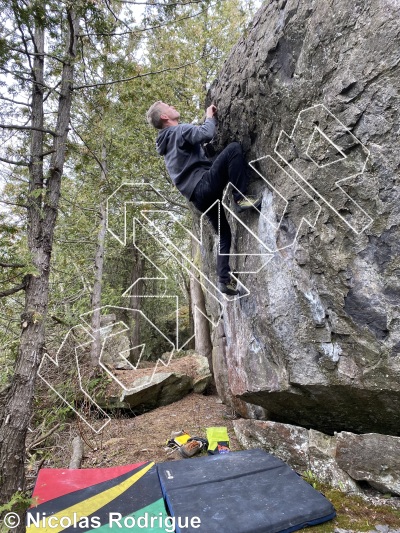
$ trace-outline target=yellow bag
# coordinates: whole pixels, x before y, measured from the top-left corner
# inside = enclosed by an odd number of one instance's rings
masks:
[[[181,433],[166,441],[167,446],[170,447],[180,447],[185,444],[187,443],[187,442],[191,437],[188,433],[184,432],[181,432]]]

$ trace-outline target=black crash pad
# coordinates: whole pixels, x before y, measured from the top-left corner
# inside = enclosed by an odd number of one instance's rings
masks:
[[[325,497],[304,480],[284,462],[265,451],[257,449],[162,463],[157,465],[162,491],[170,512],[179,526],[178,517],[181,521],[182,528],[176,527],[176,533],[287,533],[332,519],[336,514],[333,506]],[[184,517],[198,517],[201,522],[200,527],[185,527]]]

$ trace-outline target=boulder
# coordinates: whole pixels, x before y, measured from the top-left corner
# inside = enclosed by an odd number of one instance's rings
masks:
[[[124,357],[130,353],[130,342],[129,338],[125,333],[126,327],[123,322],[115,322],[115,314],[108,314],[101,318],[100,340],[102,348],[100,358],[101,363],[115,369],[128,369],[132,367]]]
[[[228,302],[222,298],[224,335],[224,361],[215,366],[215,380],[221,395],[244,416],[248,416],[248,403],[262,407],[269,420],[308,427],[329,434],[341,431],[400,435],[400,203],[398,131],[400,122],[399,3],[383,0],[348,2],[344,0],[279,0],[263,3],[245,37],[234,47],[207,98],[217,104],[219,124],[216,145],[218,149],[235,140],[241,142],[248,161],[254,161],[249,193],[264,195],[260,216],[247,212],[239,218],[228,213],[233,232],[232,269],[241,273],[239,279],[250,295]],[[203,242],[203,267],[208,278],[215,279],[215,247],[207,236]],[[216,322],[221,313],[213,298],[207,297],[207,310]],[[264,253],[269,250],[272,257],[268,263]]]
[[[233,421],[233,425],[235,433],[241,445],[246,449],[253,448],[262,448],[283,460],[298,472],[304,472],[309,469],[308,450],[308,431],[304,428],[268,421],[238,419]]]
[[[372,434],[357,435],[346,432],[342,432],[337,436],[336,451],[336,460],[339,467],[349,474],[354,480],[366,481],[372,486],[380,491],[400,495],[400,438],[391,436]]]
[[[116,314],[112,313],[104,315],[102,315],[100,317],[100,327],[102,328],[106,328],[104,327],[112,325],[117,322]]]
[[[266,415],[265,411],[262,407],[245,402],[239,398],[233,397],[230,391],[229,380],[229,373],[226,355],[226,340],[224,330],[224,320],[220,319],[217,326],[213,332],[213,337],[212,364],[214,375],[218,376],[216,383],[217,393],[224,403],[229,404],[234,410],[246,418],[265,419]]]
[[[336,444],[336,439],[315,430],[310,430],[297,426],[268,421],[238,419],[233,421],[234,430],[240,444],[245,448],[262,448],[283,460],[299,473],[304,474],[310,472],[318,481],[340,489],[347,492],[359,493],[360,489],[350,475],[341,469],[335,460]]]
[[[379,434],[368,434],[358,435],[347,432],[342,432],[332,436],[327,435],[312,429],[308,430],[302,427],[269,421],[239,419],[233,421],[234,430],[240,444],[245,448],[262,448],[285,461],[293,468],[300,473],[310,472],[319,481],[348,492],[362,492],[356,481],[366,482],[371,486],[381,492],[400,495],[400,438]]]
[[[154,375],[150,382],[148,376],[137,378],[132,384],[132,390],[124,391],[120,399],[121,403],[134,410],[147,410],[172,403],[181,399],[192,390],[192,383],[189,376],[167,372],[162,372]]]
[[[309,468],[311,472],[315,473],[317,478],[322,482],[346,492],[361,493],[360,489],[352,476],[341,468],[336,459],[337,441],[335,436],[330,436],[311,429],[308,432],[308,446]]]
[[[198,393],[203,393],[206,389],[210,383],[212,378],[208,361],[207,357],[197,354],[194,356],[195,360],[195,371],[193,372],[191,381],[192,383],[193,392]]]
[[[99,405],[108,409],[117,408],[126,408],[138,411],[153,409],[163,405],[167,405],[181,399],[190,392],[203,393],[211,382],[212,378],[207,358],[201,355],[193,353],[191,355],[175,358],[166,366],[159,364],[157,370],[148,367],[131,370],[114,371],[116,381],[112,379],[104,397],[95,399]],[[166,361],[169,354],[164,354],[164,358]],[[119,385],[124,384],[124,389]]]

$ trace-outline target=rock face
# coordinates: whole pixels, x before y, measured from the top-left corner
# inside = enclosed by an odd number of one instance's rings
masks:
[[[336,487],[347,492],[363,493],[355,481],[363,481],[368,483],[376,489],[384,493],[400,494],[400,438],[391,436],[376,434],[357,435],[343,431],[333,437],[314,430],[307,430],[301,427],[269,421],[249,420],[240,419],[233,421],[234,429],[240,444],[246,448],[262,448],[280,458],[301,474],[309,472],[320,482]]]
[[[100,342],[102,343],[101,362],[104,364],[117,369],[129,369],[130,367],[129,363],[122,358],[121,354],[130,354],[130,342],[128,336],[123,333],[124,327],[121,323],[116,321],[116,315],[113,314],[101,316]]]
[[[232,269],[241,273],[238,278],[251,294],[229,303],[221,299],[223,311],[224,352],[214,357],[222,362],[213,369],[220,392],[243,416],[249,416],[249,404],[260,406],[269,419],[317,429],[331,434],[335,431],[372,432],[400,435],[400,198],[399,175],[400,83],[399,38],[400,3],[389,0],[331,0],[270,0],[259,11],[246,37],[235,46],[207,98],[218,106],[219,127],[216,145],[219,149],[234,140],[240,141],[252,166],[250,193],[263,193],[261,214],[228,215],[233,229]],[[204,244],[204,269],[212,280],[215,276],[215,250]],[[220,311],[212,298],[208,299],[208,310],[215,319]]]
[[[400,495],[400,438],[391,436],[372,434],[356,435],[344,432],[337,435],[336,460],[338,465],[350,475],[353,479],[358,480],[366,481],[375,488],[383,492],[389,492]]]
[[[160,365],[158,373],[148,368],[117,372],[116,379],[124,385],[125,389],[118,387],[113,381],[103,398],[96,399],[99,405],[108,409],[118,408],[129,409],[137,412],[153,409],[176,402],[191,392],[203,394],[211,382],[212,377],[210,372],[207,357],[194,353],[174,360],[165,369]]]
[[[193,387],[189,376],[167,372],[162,372],[155,374],[150,383],[148,377],[138,378],[132,385],[132,391],[123,392],[120,400],[123,404],[127,404],[130,408],[138,410],[153,409],[160,406],[172,403],[181,399],[191,391]]]

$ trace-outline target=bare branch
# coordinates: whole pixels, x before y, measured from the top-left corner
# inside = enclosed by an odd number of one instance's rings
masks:
[[[25,35],[22,28],[21,22],[17,15],[17,11],[16,14],[16,20],[18,28],[20,32],[23,43],[25,49],[24,53],[26,54],[30,68],[32,74],[34,75],[34,72],[33,67],[29,53],[27,41],[25,37]],[[29,24],[28,26],[28,30],[31,36],[32,37],[33,37],[29,27]]]
[[[134,76],[123,79],[110,81],[111,82],[103,82],[97,83],[78,86],[73,88],[78,91],[79,89],[96,87],[102,86],[106,86],[118,83],[122,83],[136,79],[159,74],[171,71],[179,70],[186,67],[194,64],[204,58],[202,55],[201,57],[194,61],[189,62],[179,66],[162,69],[157,71],[153,71],[141,74],[138,74]]]
[[[52,88],[48,88],[48,93],[44,96],[43,101],[44,104],[45,102],[52,92],[56,92],[56,94],[60,95],[59,91],[55,90],[61,85],[61,80]]]
[[[1,124],[0,123],[0,128],[4,129],[17,130],[29,130],[40,131],[44,133],[47,133],[55,137],[59,137],[57,133],[51,130],[38,128],[30,126],[9,125]]]
[[[8,296],[16,293],[22,290],[25,290],[26,288],[26,283],[24,280],[24,282],[10,289],[8,289],[4,291],[0,291],[0,298]]]
[[[32,79],[30,78],[24,77],[24,75],[28,75],[29,77],[30,73],[28,71],[18,72],[10,70],[4,67],[4,65],[2,65],[0,66],[0,70],[1,70],[7,74],[9,74],[14,77],[26,82],[32,82]]]
[[[27,51],[29,50],[23,50],[19,48],[16,48],[8,46],[8,49],[19,53],[23,53],[30,56],[36,56],[38,55],[51,58],[54,59],[62,64],[64,64],[65,61],[59,57],[55,55],[44,52],[45,53],[31,52]]]
[[[35,83],[42,86],[50,91],[53,91],[53,89],[45,84],[35,81],[31,78],[26,78],[12,71],[7,69],[3,66],[0,66],[0,70],[4,71],[4,72],[21,80],[30,83]]]
[[[0,267],[7,268],[21,268],[27,265],[21,264],[12,264],[0,262]]]
[[[189,209],[187,205],[176,201],[166,197],[166,196],[155,189],[152,188],[152,192],[154,192],[160,197],[167,201],[169,204],[177,206],[186,210],[188,210]]]
[[[0,203],[6,205],[15,206],[25,208],[29,207],[26,205],[28,204],[23,204],[19,203],[11,202],[4,200],[0,200]]]
[[[214,6],[211,5],[207,8],[203,9],[191,15],[189,15],[169,21],[152,26],[141,28],[135,28],[134,30],[123,32],[117,33],[113,32],[101,33],[90,33],[82,34],[82,36],[120,36],[142,32],[149,31],[167,26],[170,26],[181,21],[197,17],[198,16],[205,12],[209,8]]]
[[[38,157],[44,157],[52,154],[56,152],[55,151],[54,149],[52,150],[50,150],[39,155],[41,156]]]
[[[0,162],[2,162],[14,165],[21,166],[29,166],[29,164],[25,162],[19,161],[15,161],[0,157]]]
[[[60,425],[60,423],[57,423],[54,427],[45,434],[40,436],[38,439],[27,447],[27,452],[29,452],[36,447],[42,443],[50,436],[54,433],[54,431],[58,429]]]
[[[116,15],[111,6],[111,3],[107,0],[105,0],[105,1],[107,8],[115,19],[118,22],[130,30],[129,26],[126,22],[122,20]]]
[[[71,323],[69,323],[59,317],[55,315],[51,315],[50,318],[55,321],[55,322],[60,324],[64,326],[71,327]]]
[[[191,4],[197,4],[202,2],[204,0],[190,0],[186,2],[177,2],[165,4],[166,3],[146,2],[139,2],[132,0],[118,0],[123,4],[144,5],[151,7],[156,6],[168,7],[168,8],[172,6],[185,6]]]
[[[60,196],[63,200],[66,203],[70,205],[75,207],[75,208],[80,210],[83,212],[89,212],[98,213],[98,210],[93,208],[84,207],[81,205],[68,199],[67,197],[62,194]],[[59,239],[59,242],[70,243],[72,242],[81,243],[85,242],[93,244],[92,241],[84,241],[78,240],[80,241],[63,240]]]
[[[14,11],[16,24],[21,35],[21,38],[25,49],[24,53],[26,54],[31,71],[34,76],[34,71],[33,67],[29,53],[28,44],[29,41],[32,41],[35,47],[34,35],[33,36],[29,23],[25,25],[29,33],[30,37],[31,38],[27,38],[23,30],[23,24],[24,24],[19,15],[19,10],[14,7]],[[22,2],[26,8],[30,8],[26,1],[22,0]]]
[[[27,102],[22,102],[18,101],[5,97],[1,95],[0,94],[0,99],[3,100],[8,101],[15,104],[19,105],[28,106],[26,107],[31,107],[31,104]]]
[[[87,83],[87,79],[86,72],[87,68],[86,61],[85,52],[85,48],[83,40],[81,35],[79,35],[80,48],[81,54],[81,58],[83,66],[83,76],[85,83]]]

